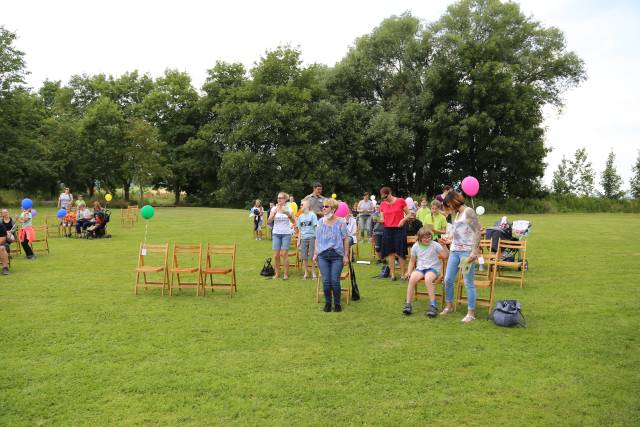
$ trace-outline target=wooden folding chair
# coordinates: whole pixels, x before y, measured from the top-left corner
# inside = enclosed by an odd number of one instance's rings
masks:
[[[351,289],[352,291],[350,270],[347,264],[343,268],[342,272],[340,276],[341,290],[341,294],[344,295],[347,304],[350,304],[351,296]],[[324,294],[322,283],[322,276],[320,271],[318,268],[318,272],[316,284],[316,303],[320,303],[320,296]],[[350,249],[350,260],[352,255],[352,249]],[[346,280],[346,287],[342,285]]]
[[[438,277],[433,281],[436,301],[440,300],[440,307],[444,307],[445,303],[445,293],[444,278],[446,270],[447,260],[440,259],[440,273]],[[419,289],[421,283],[424,283],[424,278],[422,281],[416,284],[416,290],[414,300],[418,300],[424,297],[428,300],[429,298],[428,293],[425,286],[425,291],[420,291]]]
[[[499,280],[504,281],[519,282],[521,288],[523,287],[525,271],[527,270],[526,249],[526,240],[514,241],[504,240],[500,239],[498,243],[498,249],[495,262],[496,268],[496,273],[494,277],[494,282]],[[514,255],[514,261],[505,261],[504,259],[505,251]],[[507,268],[516,270],[505,270]]]
[[[30,242],[30,244],[34,253],[45,253],[49,254],[48,233],[48,225],[43,225],[41,226],[33,226],[33,230],[35,234],[36,239]]]
[[[206,253],[206,260],[204,268],[200,271],[202,276],[201,281],[204,297],[206,289],[229,289],[229,297],[232,298],[237,291],[236,266],[236,245],[213,245],[207,244]],[[213,275],[218,276],[229,276],[229,282],[214,282]],[[222,259],[224,263],[218,263],[217,259]],[[208,277],[209,283],[206,282]]]
[[[170,295],[172,295],[173,288],[177,287],[180,291],[184,288],[196,288],[196,296],[199,295],[199,291],[201,284],[202,244],[194,245],[178,245],[174,243],[173,250],[171,267],[169,271],[170,275],[169,290]],[[181,280],[180,274],[195,274],[195,282],[186,282]],[[177,279],[177,286],[175,283],[174,279]],[[197,256],[197,262],[193,259]],[[185,259],[188,265],[184,265]]]
[[[491,251],[491,240],[484,239],[479,242],[480,256],[484,257],[483,258],[486,263],[482,266],[482,270],[480,270],[480,263],[477,267],[475,273],[475,277],[482,279],[490,280],[490,274],[492,270],[491,266],[495,265],[496,254]]]
[[[481,306],[485,307],[489,310],[493,309],[495,281],[495,274],[496,268],[494,259],[493,261],[485,259],[484,267],[486,270],[486,275],[485,272],[478,271],[478,265],[477,260],[475,261],[474,280],[474,286],[476,289],[476,306]],[[457,295],[456,304],[468,303],[468,299],[467,295],[463,293],[465,288],[464,283],[464,277],[460,268],[457,278]],[[483,290],[487,289],[488,296],[480,295],[479,290]]]
[[[161,288],[161,294],[164,295],[164,288],[169,288],[168,261],[169,244],[146,244],[140,243],[138,255],[138,262],[136,270],[136,280],[133,294],[137,294],[138,288],[143,286],[145,290],[149,287],[157,288]],[[146,262],[147,258],[152,254],[158,254],[161,259],[161,263],[155,265],[151,265]],[[162,274],[162,281],[154,281],[148,280],[147,274]],[[141,274],[143,277],[143,282],[139,282]]]
[[[301,260],[299,254],[299,250],[297,246],[297,242],[299,237],[298,235],[293,235],[291,239],[290,247],[288,253],[289,267],[294,267],[298,273],[301,269]]]
[[[57,236],[60,237],[62,236],[62,226],[61,221],[56,217],[58,216],[47,215],[44,219],[44,224],[48,226],[47,233],[48,236],[52,231],[57,229]]]

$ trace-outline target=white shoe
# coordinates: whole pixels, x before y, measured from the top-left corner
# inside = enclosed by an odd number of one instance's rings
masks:
[[[453,312],[453,308],[447,307],[445,307],[441,312],[440,314],[442,315],[446,315],[449,314]]]
[[[473,316],[469,314],[468,314],[460,321],[464,323],[469,323],[477,319]]]

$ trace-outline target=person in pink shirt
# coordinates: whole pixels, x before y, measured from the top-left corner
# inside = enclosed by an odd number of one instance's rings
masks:
[[[395,273],[395,259],[398,258],[401,274],[404,274],[405,268],[405,259],[407,255],[407,245],[406,232],[404,225],[409,214],[409,210],[404,199],[393,196],[390,186],[381,187],[380,194],[381,199],[380,210],[384,226],[384,232],[382,240],[381,257],[387,259],[390,270],[390,278],[392,281],[396,280]]]

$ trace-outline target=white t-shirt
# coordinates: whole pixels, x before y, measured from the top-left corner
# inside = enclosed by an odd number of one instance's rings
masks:
[[[71,194],[62,193],[59,197],[60,204],[62,208],[66,208],[72,203],[73,199],[72,195]]]
[[[415,256],[417,258],[416,269],[420,270],[433,269],[439,272],[441,267],[438,255],[443,249],[439,242],[431,241],[427,246],[417,242],[413,245],[411,251],[411,256]]]
[[[275,214],[273,222],[273,227],[272,234],[293,234],[293,230],[292,225],[288,216],[279,212]],[[292,210],[290,207],[286,207],[290,215],[292,215]],[[278,209],[278,207],[274,207],[273,209]]]
[[[348,235],[352,238],[354,244],[358,243],[357,242],[357,224],[356,220],[352,215],[347,221],[347,231]]]
[[[452,239],[451,250],[454,251],[469,251],[473,250],[474,240],[475,234],[473,229],[467,219],[467,214],[476,215],[472,208],[466,208],[463,213],[456,216],[451,228]]]
[[[361,215],[370,215],[374,212],[375,204],[373,201],[369,200],[366,201],[362,200],[358,203],[358,211],[359,211]]]

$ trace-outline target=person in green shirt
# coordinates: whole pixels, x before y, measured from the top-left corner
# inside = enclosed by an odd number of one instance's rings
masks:
[[[86,206],[86,202],[83,200],[83,196],[81,195],[79,195],[77,200],[75,201],[75,205],[78,209],[79,208],[82,206]]]
[[[430,209],[426,209],[426,199],[421,200],[421,208],[415,216],[422,222],[423,226],[429,224],[433,225],[433,237],[436,241],[442,234],[446,234],[447,224],[446,217],[441,213],[442,203],[437,200],[432,200]]]

